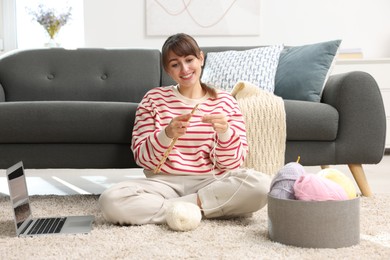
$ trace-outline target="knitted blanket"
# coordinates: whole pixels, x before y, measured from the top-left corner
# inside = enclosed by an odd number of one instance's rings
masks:
[[[244,167],[251,168],[274,177],[278,170],[282,168],[284,164],[286,137],[286,118],[283,99],[276,96],[272,93],[267,92],[252,84],[247,82],[238,82],[234,87],[231,94],[235,97],[243,114],[246,126],[247,136],[247,140],[249,148],[249,152],[244,163]]]

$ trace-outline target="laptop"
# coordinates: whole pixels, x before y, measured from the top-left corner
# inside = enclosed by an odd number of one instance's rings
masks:
[[[68,234],[89,233],[92,228],[92,223],[94,220],[94,216],[90,215],[86,216],[71,216],[59,217],[37,218],[33,218],[27,187],[26,179],[24,169],[23,162],[21,161],[8,168],[6,171],[12,208],[14,215],[14,219],[16,230],[16,236],[32,236],[54,234]]]

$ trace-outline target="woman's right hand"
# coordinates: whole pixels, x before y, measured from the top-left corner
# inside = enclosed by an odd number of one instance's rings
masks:
[[[186,133],[189,122],[188,122],[191,117],[191,116],[190,112],[189,114],[186,114],[178,116],[172,119],[171,121],[165,129],[165,131],[166,135],[170,138],[177,138],[185,134]]]

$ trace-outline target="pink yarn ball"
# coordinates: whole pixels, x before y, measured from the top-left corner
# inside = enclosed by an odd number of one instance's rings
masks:
[[[330,180],[315,174],[309,174],[301,176],[297,179],[294,185],[294,190],[295,196],[298,200],[311,201],[318,201],[341,200],[347,200],[348,196],[344,189],[336,183]]]

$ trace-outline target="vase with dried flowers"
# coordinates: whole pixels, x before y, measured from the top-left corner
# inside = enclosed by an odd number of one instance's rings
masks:
[[[71,17],[71,13],[72,9],[71,7],[66,8],[66,10],[58,14],[54,8],[48,8],[41,4],[34,10],[28,9],[29,14],[33,16],[33,21],[35,21],[42,25],[45,30],[48,34],[50,38],[48,43],[45,44],[45,46],[50,47],[58,47],[59,45],[55,40],[55,38],[59,32],[62,27],[67,24]]]

